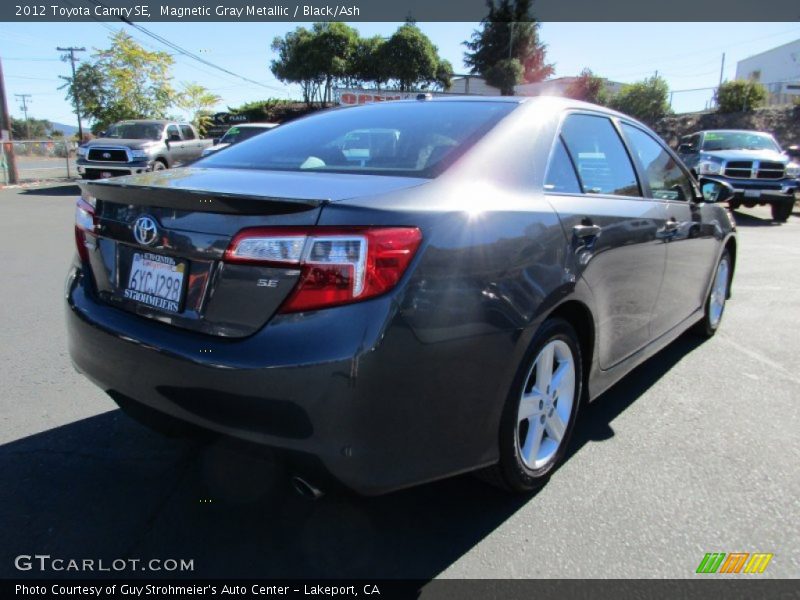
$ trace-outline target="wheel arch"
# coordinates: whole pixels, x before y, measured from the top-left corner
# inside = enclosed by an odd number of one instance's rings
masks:
[[[596,329],[594,317],[589,307],[581,301],[576,299],[570,299],[555,307],[548,315],[546,319],[555,318],[560,318],[570,323],[578,337],[582,357],[583,371],[582,375],[583,381],[583,398],[584,402],[589,396],[589,375],[592,369],[595,349]]]

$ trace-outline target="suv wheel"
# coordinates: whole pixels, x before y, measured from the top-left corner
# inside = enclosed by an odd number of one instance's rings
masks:
[[[514,492],[530,492],[543,486],[565,456],[578,412],[582,391],[583,371],[582,359],[577,336],[572,326],[561,318],[547,320],[536,335],[516,377],[505,406],[499,433],[500,462],[478,473],[481,478],[495,485]]]
[[[779,222],[786,222],[792,213],[794,205],[794,201],[787,201],[785,202],[776,202],[771,204],[772,220]]]

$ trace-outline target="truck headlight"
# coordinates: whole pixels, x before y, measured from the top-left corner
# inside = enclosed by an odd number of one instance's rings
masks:
[[[79,157],[84,157],[87,155],[88,149],[87,147],[82,146],[78,146],[76,151],[76,155]]]
[[[719,174],[721,170],[721,163],[714,161],[708,160],[704,160],[699,162],[697,166],[697,171],[699,175],[712,175]]]
[[[131,158],[136,159],[144,159],[149,157],[148,151],[144,149],[135,149],[130,151]]]
[[[786,167],[785,171],[786,177],[791,178],[796,178],[800,177],[800,164],[795,163],[791,161]]]

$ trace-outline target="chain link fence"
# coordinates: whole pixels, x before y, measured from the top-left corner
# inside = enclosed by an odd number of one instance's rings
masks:
[[[17,140],[0,143],[0,184],[9,184],[9,156],[12,150],[15,157],[19,184],[45,180],[70,179],[78,177],[75,163],[77,142],[68,140]]]

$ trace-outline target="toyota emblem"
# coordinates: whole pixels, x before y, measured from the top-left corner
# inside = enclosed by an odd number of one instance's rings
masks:
[[[158,237],[158,227],[154,218],[148,215],[142,215],[136,219],[133,225],[133,235],[137,242],[143,245],[153,245],[156,241]]]
[[[103,158],[106,159],[110,159],[111,157],[111,153],[107,152],[104,152],[102,155]]]

